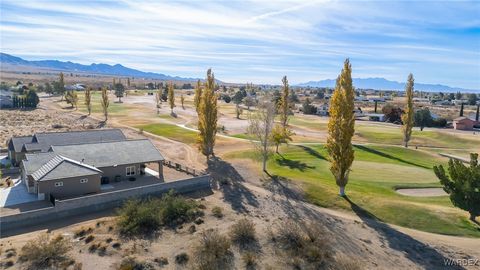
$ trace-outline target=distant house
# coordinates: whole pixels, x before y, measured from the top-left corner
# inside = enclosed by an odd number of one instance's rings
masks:
[[[365,113],[364,116],[368,117],[369,121],[384,122],[385,122],[385,116],[384,114],[372,113]]]
[[[459,117],[453,120],[453,126],[455,130],[473,130],[476,125],[480,125],[480,121],[476,121],[466,117]]]
[[[145,175],[146,163],[158,163],[159,171],[158,178],[163,179],[163,156],[148,138],[139,140],[129,140],[53,146],[46,152],[27,154],[20,167],[22,179],[26,186],[29,193],[36,193],[39,199],[48,199],[51,195],[56,198],[62,198],[100,192],[102,184],[107,184],[113,181],[120,181]]]
[[[322,116],[328,116],[329,114],[329,105],[328,103],[324,103],[315,107],[317,107],[317,113],[315,114]]]
[[[47,152],[51,146],[58,145],[65,145],[87,143],[114,141],[121,141],[127,139],[120,129],[100,129],[98,130],[79,131],[67,132],[60,132],[38,133],[31,136],[13,137],[7,142],[8,148],[8,156],[13,166],[19,166],[20,162],[24,159],[27,153]]]
[[[68,91],[81,91],[85,90],[86,86],[84,84],[76,83],[78,84],[69,85],[65,86],[65,89]]]

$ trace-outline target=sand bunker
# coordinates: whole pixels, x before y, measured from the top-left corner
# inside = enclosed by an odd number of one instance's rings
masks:
[[[404,195],[409,196],[424,197],[441,196],[445,196],[449,195],[442,189],[444,188],[406,188],[402,189],[397,189],[396,191],[401,194]]]

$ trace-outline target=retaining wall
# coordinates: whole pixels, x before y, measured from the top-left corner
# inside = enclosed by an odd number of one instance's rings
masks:
[[[150,196],[158,196],[172,189],[179,193],[186,193],[210,188],[210,175],[202,176],[165,183],[161,183],[110,192],[89,195],[76,198],[55,201],[55,206],[0,217],[0,230],[4,231],[21,227],[33,225],[67,217],[99,211],[114,208],[119,206],[126,200],[132,198],[140,198]]]

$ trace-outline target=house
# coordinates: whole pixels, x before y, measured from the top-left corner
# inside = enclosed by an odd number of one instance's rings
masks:
[[[472,130],[476,127],[474,126],[480,125],[480,121],[476,121],[466,117],[459,117],[453,120],[453,126],[455,130]]]
[[[322,116],[328,116],[329,114],[329,105],[328,103],[324,103],[322,104],[317,106],[317,110],[316,114]]]
[[[13,137],[7,142],[8,148],[8,156],[13,166],[19,166],[20,162],[25,158],[25,154],[29,153],[46,152],[54,145],[63,145],[87,143],[114,141],[121,141],[127,139],[120,129],[99,129],[97,130],[62,132],[36,133],[32,136]]]
[[[85,90],[86,86],[84,84],[76,83],[78,84],[69,85],[65,86],[65,89],[68,91],[81,91]]]
[[[385,120],[385,116],[384,114],[372,113],[365,113],[364,116],[368,117],[369,121],[371,121],[384,122]]]
[[[148,138],[138,140],[130,140],[51,146],[47,152],[27,153],[20,166],[21,176],[23,182],[26,186],[29,193],[37,194],[39,199],[47,199],[51,196],[58,198],[77,196],[100,192],[102,184],[108,184],[114,181],[118,182],[126,180],[133,180],[146,174],[146,166],[149,162],[158,164],[158,178],[163,180],[163,156]]]

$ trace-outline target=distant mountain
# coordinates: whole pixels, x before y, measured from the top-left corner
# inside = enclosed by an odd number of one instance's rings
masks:
[[[404,90],[406,84],[395,81],[391,81],[384,78],[353,78],[353,83],[356,88],[364,89],[387,90]],[[432,92],[454,92],[458,91],[465,92],[477,92],[480,90],[474,90],[448,86],[439,84],[427,84],[419,83],[415,82],[415,90],[425,91]],[[298,84],[298,86],[323,87],[335,87],[336,80],[332,79],[325,79],[327,80],[315,81],[311,81],[304,83]]]
[[[145,72],[126,67],[120,64],[113,65],[103,64],[96,64],[84,65],[68,61],[64,62],[56,60],[50,60],[30,61],[11,55],[4,53],[0,53],[0,62],[2,65],[6,64],[10,65],[32,67],[72,72],[78,72],[99,74],[121,76],[127,76],[139,78],[147,78],[163,80],[192,81],[196,81],[196,78],[184,78],[176,76],[171,76],[163,74],[150,72]]]

